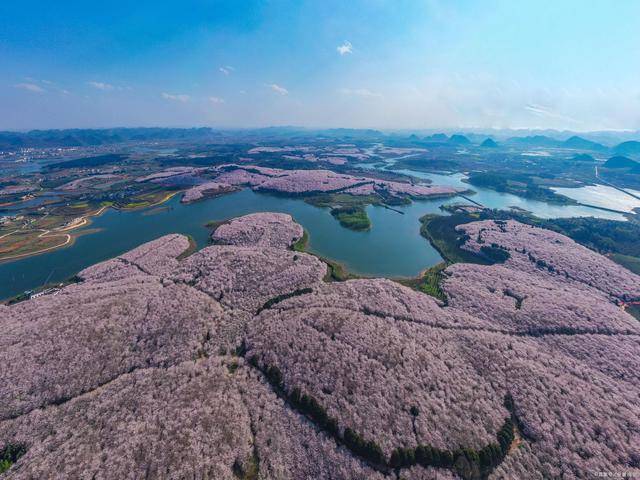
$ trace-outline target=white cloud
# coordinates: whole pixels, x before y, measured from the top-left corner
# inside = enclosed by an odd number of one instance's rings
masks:
[[[115,87],[113,85],[103,82],[91,81],[86,83],[89,85],[99,90],[107,91],[114,90]]]
[[[185,103],[189,101],[190,100],[190,96],[185,94],[171,94],[164,92],[161,95],[163,99]]]
[[[348,41],[345,41],[342,45],[337,46],[337,52],[341,55],[343,56],[347,54],[352,54],[353,52],[353,48],[352,44]]]
[[[289,93],[287,89],[283,87],[276,84],[271,84],[269,85],[268,85],[273,91],[281,95],[286,95]]]
[[[36,93],[44,93],[45,91],[44,89],[37,85],[32,83],[19,83],[14,85],[14,87]]]
[[[365,88],[352,89],[344,88],[339,90],[339,92],[344,95],[361,97],[364,98],[376,98],[380,99],[383,98],[383,95],[379,93],[373,92]]]
[[[235,68],[231,66],[221,66],[220,68],[219,66],[219,71],[223,73],[224,75],[228,75],[234,71],[235,71]]]
[[[210,98],[209,96],[209,101],[213,104],[220,104],[225,103],[224,99],[218,97],[212,96]]]

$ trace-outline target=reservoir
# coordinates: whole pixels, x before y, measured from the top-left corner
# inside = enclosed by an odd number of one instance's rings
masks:
[[[372,276],[412,276],[442,260],[439,254],[419,233],[419,218],[426,213],[438,213],[442,204],[456,199],[417,201],[409,205],[398,207],[404,214],[376,206],[366,207],[372,222],[371,231],[358,232],[343,228],[328,210],[309,205],[302,200],[253,192],[249,188],[238,192],[190,204],[181,204],[177,195],[162,206],[140,211],[120,211],[109,209],[102,216],[92,218],[92,224],[84,229],[99,229],[94,232],[79,236],[71,246],[43,254],[0,264],[0,298],[8,298],[39,286],[46,282],[59,282],[67,279],[86,267],[121,254],[141,244],[170,233],[191,235],[200,249],[209,243],[209,230],[203,226],[210,221],[226,219],[255,212],[268,211],[288,213],[307,230],[310,240],[308,248],[311,252],[341,262],[352,272]]]
[[[257,193],[248,188],[238,192],[186,205],[179,202],[179,194],[160,207],[137,211],[119,211],[110,209],[78,233],[89,230],[86,235],[80,234],[71,246],[43,254],[0,264],[0,299],[5,299],[42,285],[46,282],[58,282],[68,279],[86,267],[121,254],[141,244],[170,233],[179,233],[190,235],[201,249],[209,243],[209,230],[203,226],[210,221],[227,219],[254,212],[268,211],[288,213],[307,230],[310,236],[309,251],[342,263],[352,272],[368,276],[405,277],[417,275],[420,271],[442,261],[440,255],[419,233],[419,218],[426,213],[442,213],[440,206],[447,203],[467,202],[459,197],[418,201],[409,205],[397,207],[404,215],[379,206],[366,207],[373,226],[368,232],[356,232],[342,227],[331,215],[329,210],[311,206],[300,199]],[[482,188],[473,187],[463,182],[464,174],[441,175],[401,169],[399,172],[430,180],[435,184],[446,185],[475,190],[471,198],[487,207],[506,209],[513,206],[527,210],[542,218],[582,216],[593,216],[624,221],[623,215],[578,205],[556,205]],[[594,196],[586,195],[585,202]]]

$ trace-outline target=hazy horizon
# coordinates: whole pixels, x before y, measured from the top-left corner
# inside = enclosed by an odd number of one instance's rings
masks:
[[[484,135],[488,136],[519,137],[539,135],[557,138],[562,138],[576,135],[588,138],[603,136],[611,136],[612,139],[629,138],[635,139],[640,133],[640,129],[612,129],[590,130],[564,129],[525,127],[518,128],[510,127],[445,127],[415,128],[407,127],[403,128],[365,127],[332,126],[328,125],[321,126],[315,125],[283,125],[241,126],[209,125],[205,124],[163,125],[154,124],[140,125],[124,125],[115,124],[102,126],[79,126],[8,129],[0,129],[0,132],[25,134],[40,131],[108,130],[163,129],[191,130],[196,129],[210,129],[214,131],[234,133],[233,132],[269,130],[283,130],[317,132],[332,130],[376,131],[386,135],[429,135],[441,133],[452,135],[456,134],[480,136]]]
[[[374,128],[380,130],[421,130],[522,129],[582,132],[640,130],[640,63],[640,38],[635,32],[640,3],[631,1],[609,2],[506,2],[376,1],[328,2],[191,0],[177,3],[113,1],[105,9],[74,0],[56,6],[43,1],[7,2],[0,6],[0,15],[8,20],[0,33],[0,129],[16,131],[53,128],[173,127],[258,128],[284,124],[312,128]]]

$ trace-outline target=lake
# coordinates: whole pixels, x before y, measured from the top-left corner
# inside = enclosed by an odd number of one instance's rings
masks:
[[[226,219],[254,212],[269,211],[290,213],[310,234],[309,251],[342,263],[351,271],[362,275],[391,277],[412,276],[442,260],[437,251],[419,234],[420,225],[418,218],[427,213],[442,213],[439,207],[445,203],[462,202],[463,198],[438,199],[414,202],[409,205],[398,207],[404,214],[376,206],[366,207],[373,226],[369,232],[356,232],[344,228],[332,217],[328,210],[312,206],[299,199],[258,193],[246,189],[231,194],[186,205],[180,203],[177,195],[160,208],[156,207],[149,210],[127,212],[108,210],[87,228],[100,231],[79,236],[72,246],[40,255],[0,264],[0,298],[8,298],[39,286],[46,282],[59,282],[69,278],[88,266],[121,254],[143,243],[169,233],[180,233],[192,236],[200,248],[208,244],[209,232],[203,225],[210,221]],[[554,205],[488,189],[472,187],[477,193],[469,197],[488,207],[505,209],[514,206],[525,209],[543,218],[559,217],[588,216],[624,220],[620,214],[574,205]],[[467,188],[463,174],[441,175],[407,170],[397,172],[431,180],[436,184]],[[577,199],[595,204],[591,197]]]
[[[442,260],[439,254],[419,233],[419,217],[427,213],[441,212],[439,206],[454,199],[419,201],[398,208],[404,215],[382,207],[374,206],[366,207],[374,227],[368,232],[358,232],[346,229],[333,218],[328,210],[312,206],[299,199],[256,193],[249,189],[187,205],[180,203],[178,195],[158,209],[125,212],[109,209],[102,216],[93,218],[90,229],[99,228],[98,232],[80,235],[72,246],[40,255],[0,264],[0,298],[7,298],[39,286],[46,282],[60,282],[93,264],[116,256],[141,244],[169,233],[182,233],[192,236],[200,248],[209,244],[209,231],[203,225],[210,221],[226,219],[254,212],[269,211],[289,213],[306,229],[310,237],[309,251],[343,263],[350,271],[371,276],[412,276]]]

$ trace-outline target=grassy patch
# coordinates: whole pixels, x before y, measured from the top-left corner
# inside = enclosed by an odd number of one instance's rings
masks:
[[[360,206],[346,206],[342,207],[332,208],[331,213],[340,223],[343,227],[358,231],[363,231],[371,228],[371,222],[364,208]]]
[[[411,200],[407,197],[399,197],[383,193],[379,191],[377,195],[367,195],[359,196],[342,193],[331,193],[315,195],[305,198],[305,202],[318,207],[331,209],[331,214],[346,228],[361,231],[371,228],[371,222],[366,212],[365,207],[369,205],[386,206],[396,206],[410,204]]]
[[[205,224],[204,227],[210,230],[209,241],[209,243],[214,243],[212,244],[218,243],[214,240],[213,236],[216,230],[221,226],[227,223],[229,223],[229,220],[213,220],[215,221],[210,221]]]
[[[92,203],[85,202],[68,205],[62,205],[51,208],[50,213],[52,215],[62,219],[62,221],[67,221],[73,218],[87,214],[97,209],[97,205]]]
[[[89,203],[85,202],[80,202],[82,203],[73,204],[69,206],[70,208],[75,209],[87,209],[90,207]]]
[[[204,226],[207,228],[212,230],[212,233],[220,226],[226,223],[230,220],[214,220],[207,222]]]
[[[187,249],[179,255],[176,259],[178,260],[182,260],[187,257],[189,256],[197,250],[197,244],[195,240],[192,236],[188,235],[187,236],[189,243],[189,245]]]
[[[167,190],[153,190],[146,193],[133,196],[125,202],[119,202],[113,207],[123,210],[133,210],[145,208],[152,206],[159,205],[171,199],[174,195],[178,193],[177,191]]]
[[[509,174],[494,172],[474,172],[469,175],[468,182],[472,185],[490,188],[499,192],[505,192],[531,199],[553,203],[562,204],[576,204],[576,201],[562,195],[556,193],[552,190],[544,186],[538,184],[532,176],[521,174]]]
[[[418,290],[446,303],[447,299],[445,294],[441,288],[440,284],[443,278],[443,271],[447,266],[447,262],[442,262],[426,270],[419,276],[411,279],[401,280],[400,283],[411,288]]]
[[[324,258],[320,258],[328,265],[328,270],[327,274],[323,280],[326,282],[331,281],[344,281],[349,279],[358,278],[356,275],[350,274],[344,266],[338,262]]]
[[[633,316],[635,319],[640,320],[640,305],[630,305],[626,307],[626,312]]]
[[[357,206],[363,207],[369,204],[380,204],[380,198],[375,195],[358,196],[342,193],[334,193],[332,194],[328,194],[316,195],[305,198],[305,202],[318,207],[327,207],[332,208],[336,207]]]
[[[474,263],[488,265],[494,263],[480,255],[461,248],[466,240],[465,235],[455,230],[458,225],[464,224],[479,220],[478,215],[468,214],[458,214],[447,216],[443,216],[435,214],[428,214],[420,218],[421,225],[420,234],[428,239],[446,261],[450,263]]]
[[[481,246],[480,250],[481,252],[491,264],[498,263],[503,263],[511,257],[507,249],[496,244],[493,244],[489,246],[485,245]]]
[[[267,301],[263,306],[258,309],[257,314],[264,310],[272,308],[275,305],[283,301],[297,296],[310,294],[314,291],[310,288],[302,288],[304,289],[299,289],[292,292],[280,295],[272,298]]]
[[[21,457],[26,453],[26,446],[19,444],[7,444],[4,448],[0,450],[0,474],[5,472]]]
[[[257,480],[259,477],[259,460],[256,454],[254,453],[247,458],[246,462],[240,463],[237,459],[233,466],[233,473],[235,477],[241,480]]]
[[[611,255],[611,259],[629,270],[635,274],[640,275],[640,257],[636,257],[632,256],[615,253]]]
[[[238,362],[234,360],[230,363],[226,364],[227,369],[230,374],[234,374],[237,370],[239,367],[239,366]]]
[[[309,238],[308,232],[305,230],[303,230],[303,234],[301,238],[296,241],[292,246],[292,250],[299,252],[304,252],[306,249],[308,244]]]
[[[445,262],[441,262],[425,271],[417,288],[421,291],[430,295],[446,303],[446,296],[441,288],[440,284],[443,277],[443,271],[447,266]]]

